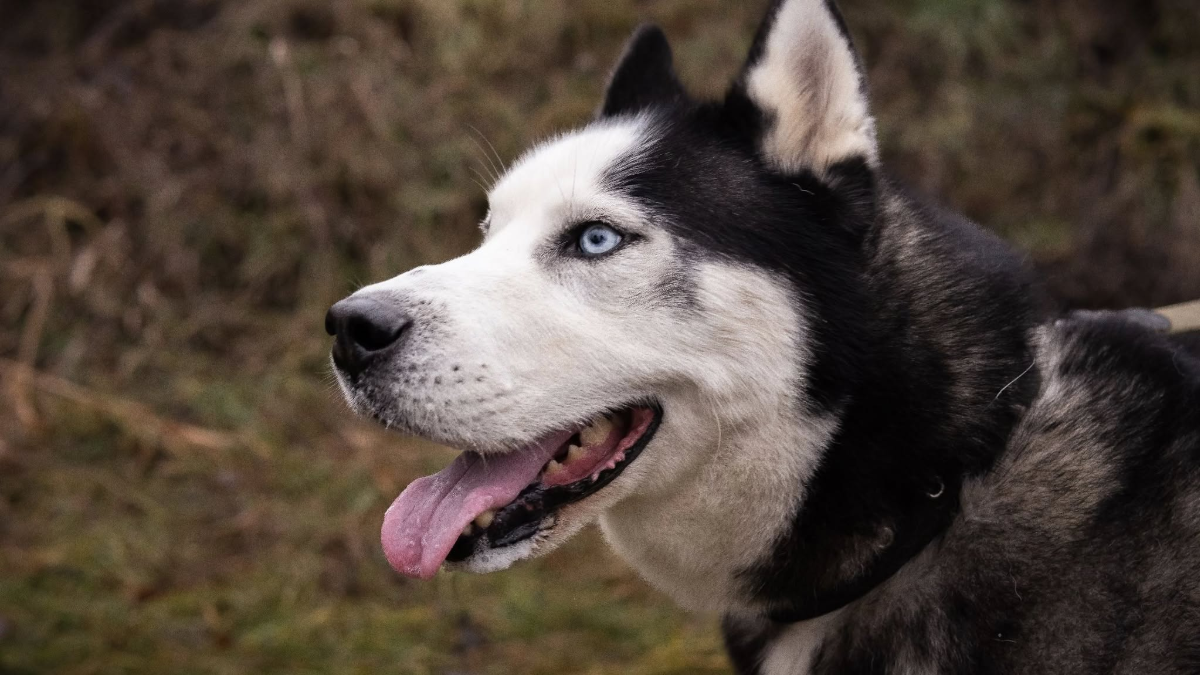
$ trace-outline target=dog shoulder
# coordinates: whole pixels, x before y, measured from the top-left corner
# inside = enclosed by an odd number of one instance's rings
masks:
[[[943,542],[941,598],[943,606],[968,608],[966,625],[974,627],[975,653],[969,656],[1019,666],[1034,663],[1064,672],[1195,672],[1200,624],[1200,363],[1174,346],[1165,336],[1143,325],[1113,317],[1067,318],[1040,328],[1037,343],[1038,394],[993,470],[963,488],[961,515]]]
[[[1195,672],[1200,655],[1194,636],[1200,634],[1200,364],[1150,328],[1115,318],[1075,318],[1044,325],[1037,334],[1036,367],[1026,376],[1039,380],[1037,394],[995,467],[963,484],[960,514],[942,538],[870,594],[842,610],[832,626],[809,623],[763,626],[726,621],[726,637],[743,673],[792,672],[775,668],[786,656],[808,664],[808,672],[889,672],[976,672],[979,663],[991,664],[989,672]]]

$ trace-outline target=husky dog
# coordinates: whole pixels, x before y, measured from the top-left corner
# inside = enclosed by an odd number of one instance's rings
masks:
[[[634,34],[592,124],[531,149],[490,190],[483,244],[469,255],[364,288],[332,307],[326,319],[337,377],[352,408],[384,425],[463,450],[449,468],[408,485],[385,515],[381,539],[387,560],[401,574],[428,579],[442,567],[486,573],[553,550],[586,525],[598,522],[612,548],[644,577],[687,609],[721,612],[731,657],[739,673],[1200,673],[1200,366],[1151,329],[1101,314],[1053,318],[1019,256],[965,219],[907,196],[882,170],[861,67],[839,13],[828,0],[782,0],[771,6],[744,67],[722,101],[694,101],[677,80],[665,36],[652,26]]]

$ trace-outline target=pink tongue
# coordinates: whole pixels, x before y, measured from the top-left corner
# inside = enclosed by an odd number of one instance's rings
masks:
[[[464,527],[484,511],[505,506],[514,500],[524,488],[536,480],[542,468],[572,434],[564,433],[548,438],[528,448],[503,455],[485,457],[473,452],[462,452],[450,466],[436,474],[415,480],[403,491],[386,512],[382,529],[381,540],[387,560],[396,571],[407,576],[428,579],[433,577],[449,553]]]

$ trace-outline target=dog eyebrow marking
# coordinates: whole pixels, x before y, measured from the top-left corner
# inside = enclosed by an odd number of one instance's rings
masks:
[[[540,230],[549,225],[571,220],[573,215],[592,210],[620,213],[629,209],[627,201],[607,189],[604,180],[607,171],[644,141],[649,123],[648,118],[636,117],[615,119],[555,138],[534,147],[515,162],[507,173],[499,179],[489,195],[491,235],[507,228],[514,220],[538,224]],[[561,177],[571,175],[570,194],[561,186]]]

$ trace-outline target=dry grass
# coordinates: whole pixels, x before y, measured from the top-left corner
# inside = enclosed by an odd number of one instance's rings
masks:
[[[638,20],[655,19],[673,36],[682,75],[698,91],[717,94],[738,63],[763,4],[696,1],[309,0],[15,0],[5,5],[0,44],[0,673],[318,672],[725,673],[712,617],[687,617],[637,580],[590,534],[550,558],[487,577],[444,576],[426,585],[404,581],[388,571],[376,544],[383,509],[410,478],[446,463],[447,451],[384,434],[349,417],[329,387],[321,319],[325,307],[355,285],[468,250],[484,206],[478,182],[530,142],[585,120],[597,101],[607,67]],[[1200,12],[1191,0],[1132,3],[908,0],[885,4],[846,0],[846,9],[870,68],[886,155],[901,176],[1005,234],[1032,253],[1063,302],[1079,305],[1164,304],[1200,296]]]

